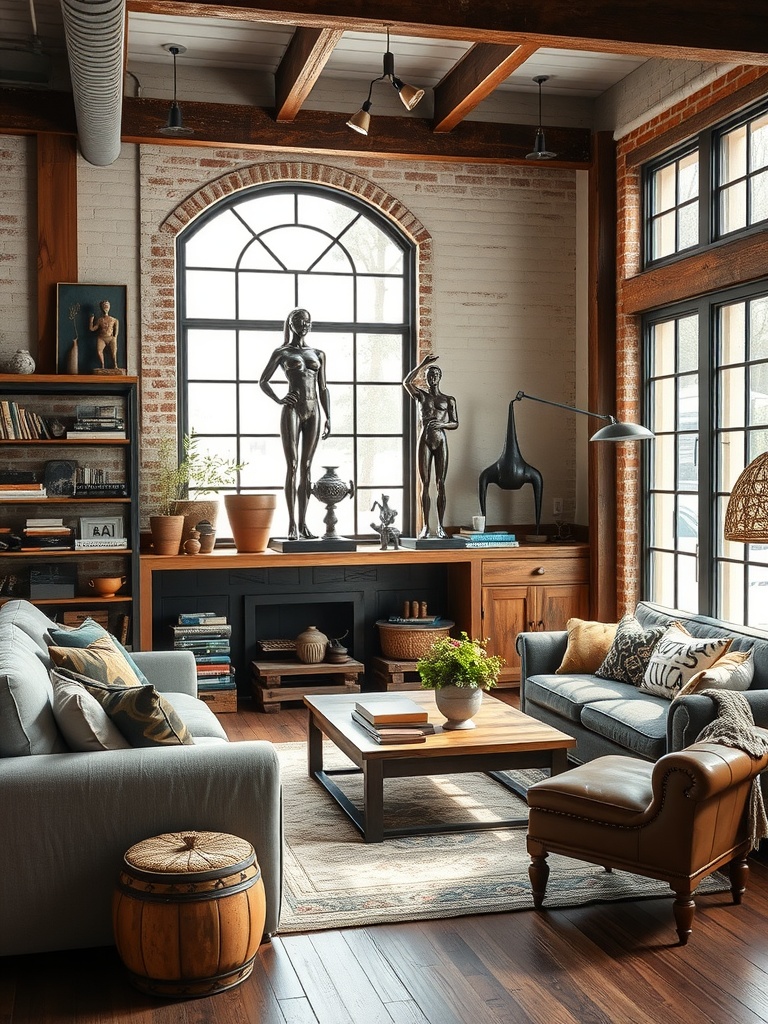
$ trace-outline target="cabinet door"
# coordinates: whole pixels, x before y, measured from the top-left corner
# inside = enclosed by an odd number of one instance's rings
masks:
[[[489,640],[487,647],[488,653],[500,655],[506,662],[500,674],[499,685],[513,685],[520,681],[520,661],[515,649],[515,643],[518,633],[535,629],[535,589],[527,586],[503,586],[501,587],[486,587],[482,589],[483,633]]]
[[[565,629],[566,623],[570,617],[587,618],[589,610],[589,587],[583,584],[560,584],[531,588],[536,590],[535,615],[535,629],[546,631]]]

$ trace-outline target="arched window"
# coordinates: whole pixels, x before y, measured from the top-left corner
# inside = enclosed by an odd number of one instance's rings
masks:
[[[287,313],[298,307],[308,310],[313,321],[308,343],[325,352],[332,434],[319,442],[313,461],[313,480],[319,479],[325,466],[335,466],[340,477],[355,481],[355,497],[336,506],[339,534],[371,535],[371,505],[384,492],[401,514],[398,525],[405,531],[411,530],[410,405],[401,381],[415,361],[414,246],[393,223],[357,198],[323,186],[285,183],[255,187],[220,201],[194,221],[177,239],[180,409],[182,430],[199,436],[199,448],[248,464],[231,490],[276,492],[279,496],[273,534],[283,537],[287,530],[287,507],[282,497],[287,465],[280,437],[281,406],[264,394],[258,383],[273,351],[282,345]],[[307,524],[322,536],[324,506],[312,498]],[[286,394],[286,380],[279,371],[271,383],[278,396]],[[227,535],[220,519],[218,535]]]

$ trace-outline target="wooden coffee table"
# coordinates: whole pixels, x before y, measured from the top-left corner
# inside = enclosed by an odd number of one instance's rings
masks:
[[[380,842],[387,838],[444,832],[491,830],[525,824],[526,817],[502,820],[388,829],[384,827],[384,779],[476,772],[486,773],[524,797],[525,788],[499,773],[514,769],[543,768],[556,775],[567,768],[567,749],[576,745],[575,739],[486,694],[481,709],[474,718],[477,728],[465,731],[442,731],[444,719],[437,709],[432,691],[415,691],[407,695],[428,710],[429,720],[435,724],[437,731],[418,744],[379,745],[350,717],[357,698],[353,695],[315,695],[303,697],[308,709],[308,773],[327,790],[368,842]],[[359,772],[363,774],[363,808],[361,813],[334,782],[334,777]],[[323,736],[328,737],[352,762],[357,768],[328,770],[323,769]],[[400,699],[400,694],[376,693],[377,700]]]

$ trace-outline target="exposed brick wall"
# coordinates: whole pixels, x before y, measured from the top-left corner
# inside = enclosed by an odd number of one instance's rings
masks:
[[[36,223],[35,143],[33,138],[8,136],[0,136],[0,166],[2,173],[0,184],[0,366],[19,348],[28,349],[36,359],[37,317],[36,292],[28,287],[35,271],[36,248],[34,231],[29,230],[30,221]]]
[[[635,150],[694,115],[707,110],[714,104],[764,74],[764,68],[738,67],[661,113],[620,140],[617,155],[617,214],[618,226],[617,249],[617,416],[621,419],[638,419],[641,411],[641,333],[640,316],[626,314],[623,299],[623,282],[639,272],[641,265],[641,169],[627,166],[628,156]],[[632,608],[641,596],[640,534],[642,518],[640,475],[640,453],[637,446],[621,445],[618,455],[617,490],[617,519],[618,607],[619,613]]]

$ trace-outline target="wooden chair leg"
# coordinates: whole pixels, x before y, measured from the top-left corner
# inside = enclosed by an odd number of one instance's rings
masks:
[[[550,870],[547,861],[547,852],[543,850],[542,854],[533,854],[529,868],[529,878],[531,882],[534,906],[537,909],[541,909],[545,895]]]
[[[695,903],[691,891],[687,889],[682,891],[675,890],[675,900],[673,906],[673,911],[680,945],[686,945],[691,934],[695,908]]]
[[[730,862],[728,866],[732,895],[734,904],[740,904],[746,888],[749,871],[748,863],[746,856],[739,856]]]

